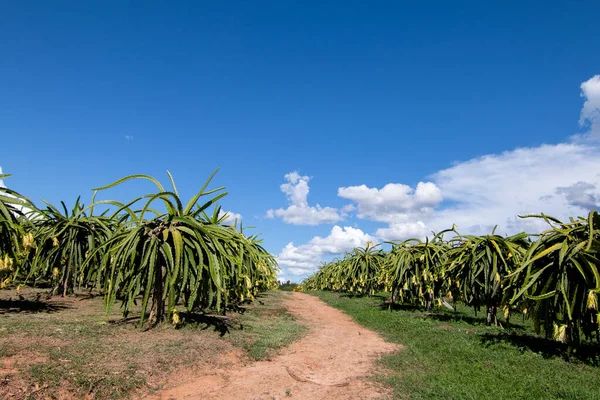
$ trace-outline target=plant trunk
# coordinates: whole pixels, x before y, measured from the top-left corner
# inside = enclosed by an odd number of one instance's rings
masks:
[[[427,311],[430,311],[432,308],[432,299],[433,301],[432,295],[431,295],[428,293],[426,293],[424,297],[425,299],[425,307]]]
[[[581,338],[580,337],[580,333],[579,324],[571,320],[567,325],[566,337],[568,344],[568,350],[567,357],[569,361],[571,360],[580,345]]]
[[[488,307],[486,323],[487,326],[490,326],[493,322],[495,326],[498,326],[497,313],[496,307],[492,305],[489,305]]]
[[[68,268],[65,274],[65,278],[63,284],[62,297],[63,297],[67,296],[69,287],[69,283],[71,279],[72,271],[72,267],[69,260],[69,263]]]
[[[152,299],[152,307],[151,312],[149,318],[149,322],[151,326],[155,326],[160,323],[164,321],[165,317],[165,311],[163,295],[163,271],[164,267],[156,268],[155,274],[155,278]]]
[[[399,289],[398,287],[394,285],[392,288],[391,301],[392,304],[394,304],[398,302],[398,300],[399,294],[398,296]]]

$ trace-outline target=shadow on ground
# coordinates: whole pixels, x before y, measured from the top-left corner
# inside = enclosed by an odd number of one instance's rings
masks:
[[[386,296],[378,295],[359,294],[345,293],[341,293],[339,296],[343,298],[363,298],[367,297],[375,300],[379,300],[383,302],[388,299],[387,298]]]
[[[0,299],[0,314],[19,313],[37,313],[44,312],[48,313],[70,308],[68,306],[40,300],[39,299],[31,300],[23,298],[18,298],[14,299],[10,298],[8,299]]]
[[[537,336],[522,334],[516,334],[508,332],[502,332],[500,333],[486,333],[480,335],[481,343],[486,347],[491,347],[498,344],[508,344],[516,347],[523,351],[531,351],[540,354],[546,359],[559,357],[569,361],[567,344]],[[600,345],[596,344],[586,343],[580,346],[573,355],[571,361],[578,361],[591,366],[600,366]]]
[[[186,326],[194,326],[204,330],[212,328],[215,332],[219,332],[220,336],[222,337],[229,333],[234,326],[234,322],[231,318],[224,316],[217,316],[198,313],[185,313],[181,315],[183,321]]]
[[[471,316],[460,313],[436,313],[432,312],[430,313],[424,313],[423,316],[429,318],[439,321],[450,322],[463,322],[474,326],[479,325],[486,325],[486,317],[479,317]],[[521,325],[513,324],[509,324],[507,327],[505,322],[501,322],[506,329],[524,331],[525,327]]]
[[[476,316],[468,315],[463,312],[442,311],[428,310],[421,306],[417,306],[410,304],[391,303],[387,301],[377,305],[383,311],[405,311],[414,312],[414,317],[430,319],[443,322],[462,322],[474,326],[486,325],[486,315]],[[523,331],[526,329],[523,325],[512,323],[507,326],[505,322],[501,322],[506,329]]]
[[[409,304],[393,303],[386,301],[379,304],[378,303],[378,307],[383,311],[421,311],[425,311],[423,307],[413,305]]]
[[[222,337],[229,333],[231,329],[236,328],[243,329],[243,325],[236,326],[232,318],[225,316],[221,316],[209,315],[201,313],[187,312],[183,312],[179,314],[180,316],[180,323],[177,328],[196,328],[201,330],[205,330],[213,328],[214,332],[219,332],[220,336]],[[140,321],[140,315],[135,315],[108,321],[109,324],[114,325],[139,325]],[[144,330],[151,329],[147,325]],[[147,321],[148,316],[147,314],[146,319]]]

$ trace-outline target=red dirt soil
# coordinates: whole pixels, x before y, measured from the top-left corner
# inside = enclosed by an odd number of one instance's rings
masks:
[[[147,397],[145,399],[269,399],[369,399],[385,397],[385,391],[379,390],[364,379],[375,370],[374,362],[381,355],[399,350],[401,346],[385,342],[378,334],[360,326],[344,313],[327,305],[316,297],[302,293],[291,293],[284,303],[290,313],[297,317],[310,331],[305,337],[287,347],[269,361],[259,361],[244,365],[240,362],[227,369],[216,369],[195,378],[184,384]]]

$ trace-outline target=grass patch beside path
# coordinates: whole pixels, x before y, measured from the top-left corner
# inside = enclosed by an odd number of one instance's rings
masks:
[[[235,320],[240,325],[236,330],[231,332],[231,340],[234,345],[239,346],[247,350],[250,357],[256,360],[269,358],[279,347],[286,346],[299,339],[307,330],[304,326],[297,322],[295,318],[288,313],[281,301],[291,294],[279,291],[272,291],[261,295],[245,312]]]
[[[330,305],[347,313],[363,326],[378,332],[389,341],[407,346],[395,354],[383,357],[380,361],[391,373],[374,378],[392,388],[395,398],[438,399],[600,399],[600,368],[584,362],[567,362],[558,356],[552,355],[557,352],[543,339],[525,335],[526,326],[516,326],[518,332],[511,334],[500,328],[488,327],[467,315],[454,317],[444,312],[439,315],[401,309],[393,310],[381,306],[384,299],[380,297],[353,298],[330,292],[312,292]]]
[[[23,288],[20,297],[12,290],[0,290],[0,398],[61,399],[88,397],[106,399],[130,398],[133,393],[145,393],[159,390],[182,372],[190,374],[191,368],[205,368],[225,367],[233,362],[245,362],[231,354],[240,354],[239,348],[246,349],[249,359],[258,359],[266,357],[278,348],[292,342],[302,334],[304,328],[293,320],[281,303],[287,294],[274,292],[261,295],[256,302],[226,316],[196,315],[193,323],[178,329],[167,324],[145,332],[137,328],[136,313],[124,321],[117,305],[109,316],[104,313],[102,297],[79,296],[63,298],[57,297],[47,300],[45,291],[39,289]]]

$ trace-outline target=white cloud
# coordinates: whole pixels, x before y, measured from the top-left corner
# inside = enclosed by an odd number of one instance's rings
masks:
[[[28,218],[33,219],[39,218],[39,214],[35,213],[33,213],[31,208],[18,204],[13,204],[13,206],[24,214],[28,216]],[[7,188],[4,183],[2,179],[0,179],[0,188]],[[15,196],[11,194],[5,192],[5,196],[14,198]],[[0,167],[0,175],[4,174],[2,173],[2,167]]]
[[[130,135],[125,135],[124,137],[126,141],[130,142],[134,140],[134,137]]]
[[[4,184],[2,179],[0,179],[0,188],[6,188],[6,186]],[[2,167],[0,165],[0,175],[4,174],[3,173],[2,171]]]
[[[238,225],[243,217],[239,214],[228,211],[220,210],[219,213],[219,218],[224,217],[226,217],[223,221],[224,224],[229,225],[233,225],[236,221],[237,219]]]
[[[574,143],[564,143],[528,148],[521,148],[499,154],[488,155],[460,163],[434,174],[431,178],[433,182],[419,183],[415,190],[406,185],[394,183],[386,185],[381,189],[370,188],[365,185],[342,188],[338,191],[340,196],[353,200],[358,204],[358,217],[388,223],[387,227],[378,229],[375,234],[383,240],[402,240],[413,237],[422,238],[434,231],[438,232],[456,224],[460,233],[487,234],[498,224],[498,232],[513,233],[524,230],[532,232],[547,228],[544,221],[531,219],[520,219],[519,215],[544,213],[565,220],[570,216],[584,215],[589,209],[600,206],[600,148],[590,144]]]
[[[388,228],[381,228],[377,230],[376,235],[387,241],[405,240],[411,238],[417,238],[421,239],[425,237],[428,232],[425,225],[421,220],[416,222],[400,223],[391,223]]]
[[[335,208],[325,207],[324,208],[317,204],[315,207],[301,207],[294,205],[290,205],[287,209],[267,210],[267,218],[273,218],[275,217],[282,218],[284,222],[295,225],[317,225],[321,224],[334,223],[342,219]]]
[[[278,256],[278,264],[290,267],[297,267],[309,269],[312,268],[320,262],[320,255],[312,251],[312,248],[308,245],[299,246],[299,247],[294,246],[293,242],[290,242],[283,248]]]
[[[280,186],[282,192],[285,193],[290,205],[287,209],[280,208],[276,210],[272,209],[268,210],[266,214],[266,218],[282,218],[284,222],[296,225],[315,225],[338,222],[343,218],[336,208],[328,207],[322,207],[318,204],[314,207],[308,205],[307,198],[309,191],[309,187],[308,183],[311,177],[298,175],[295,171],[285,175],[286,182]]]
[[[416,215],[426,215],[442,201],[442,194],[440,190],[434,183],[428,182],[419,182],[415,190],[409,186],[398,183],[389,183],[380,189],[374,188],[370,188],[363,184],[359,186],[342,187],[338,189],[338,196],[351,200],[357,203],[358,207],[358,217],[371,220],[390,223],[401,222],[406,222],[411,219]]]
[[[339,254],[350,251],[355,248],[365,246],[367,241],[376,242],[377,239],[365,233],[360,229],[347,226],[343,228],[339,226],[334,226],[328,236],[324,238],[317,236],[313,238],[310,242],[313,250],[320,254],[327,254],[332,255]]]
[[[587,136],[600,137],[600,75],[595,75],[595,76],[586,81],[581,84],[581,96],[586,99],[582,109],[579,122],[581,127],[588,127],[589,129]]]
[[[283,177],[289,182],[281,185],[280,188],[282,192],[286,194],[286,198],[287,197],[291,204],[295,204],[299,206],[307,206],[307,198],[309,191],[308,181],[311,179],[307,176],[300,176],[296,170],[292,172],[287,174]]]
[[[342,213],[346,214],[355,210],[356,210],[356,206],[352,204],[348,204],[344,206],[343,206],[341,210]]]
[[[376,238],[365,233],[359,229],[347,226],[342,228],[336,225],[332,229],[327,237],[322,237],[316,236],[307,243],[303,245],[297,246],[290,242],[281,251],[277,258],[280,265],[288,267],[285,273],[293,275],[302,275],[314,272],[325,256],[330,256],[342,254],[348,252],[357,247],[364,247],[368,241],[377,242]]]
[[[489,155],[458,164],[434,175],[434,179],[447,200],[453,200],[456,204],[436,211],[425,221],[427,226],[435,230],[447,229],[455,222],[460,230],[475,233],[488,233],[497,223],[501,231],[510,233],[522,230],[536,230],[546,225],[540,221],[519,219],[518,215],[545,213],[561,219],[584,214],[587,210],[573,197],[580,181],[585,187],[578,186],[588,195],[588,199],[598,195],[597,187],[600,182],[600,153],[596,147],[579,144],[563,144],[543,146],[531,148],[522,148],[496,155]]]

